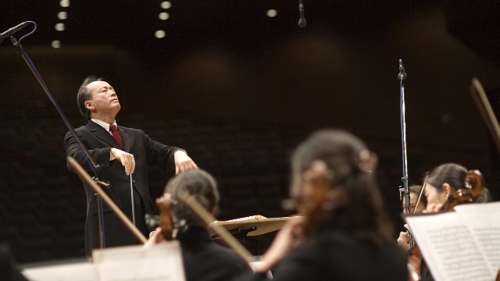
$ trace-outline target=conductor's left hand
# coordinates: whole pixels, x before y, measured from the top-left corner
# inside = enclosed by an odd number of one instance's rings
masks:
[[[189,157],[185,151],[179,150],[174,153],[174,161],[176,169],[175,171],[176,175],[182,172],[193,169],[198,169],[198,167],[193,160]]]

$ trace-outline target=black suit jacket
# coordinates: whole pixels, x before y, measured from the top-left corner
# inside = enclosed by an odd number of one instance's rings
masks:
[[[160,165],[166,170],[175,170],[175,165],[173,159],[174,152],[180,148],[164,145],[153,140],[141,130],[119,126],[123,144],[123,150],[134,155],[136,166],[133,174],[134,200],[136,225],[147,238],[148,229],[145,225],[144,218],[145,213],[152,214],[155,208],[150,197],[148,178],[148,165]],[[125,170],[120,161],[116,160],[110,161],[110,152],[112,147],[119,148],[118,144],[111,134],[93,121],[89,120],[87,124],[74,130],[89,151],[91,156],[100,167],[98,171],[99,179],[111,183],[111,188],[104,188],[126,215],[131,219],[132,215],[130,183],[130,177],[125,174]],[[136,244],[137,240],[109,208],[103,203],[105,243],[105,247],[118,246]],[[85,236],[87,256],[91,254],[91,249],[99,247],[99,234],[96,200],[95,192],[84,183],[87,200],[87,212]],[[64,138],[67,155],[73,157],[84,169],[88,171],[90,176],[94,176],[95,174],[86,160],[85,156],[74,137],[68,132]]]

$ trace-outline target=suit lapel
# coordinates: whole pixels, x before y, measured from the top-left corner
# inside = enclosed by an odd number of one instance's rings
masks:
[[[130,137],[127,131],[120,127],[121,128],[119,128],[122,139],[123,144],[125,152],[126,151],[130,151],[130,147],[131,145],[130,141]]]
[[[94,136],[102,141],[103,141],[113,147],[118,148],[119,146],[118,144],[111,134],[108,132],[102,127],[94,122],[90,120],[89,121],[86,126]]]

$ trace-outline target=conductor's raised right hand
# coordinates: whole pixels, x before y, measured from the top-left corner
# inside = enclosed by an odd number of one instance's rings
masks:
[[[129,153],[115,148],[111,148],[111,156],[116,160],[120,161],[124,167],[126,175],[129,175],[135,172],[135,159],[133,155]]]

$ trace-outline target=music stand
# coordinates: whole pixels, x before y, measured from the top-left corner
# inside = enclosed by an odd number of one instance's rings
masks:
[[[292,217],[287,217],[267,218],[260,215],[256,215],[252,216],[225,221],[215,221],[209,225],[209,231],[212,237],[212,239],[218,242],[220,238],[211,228],[210,226],[215,225],[222,226],[238,240],[254,255],[258,255],[260,251],[260,248],[266,247],[264,246],[272,241],[267,241],[271,237],[256,237],[279,230]]]

